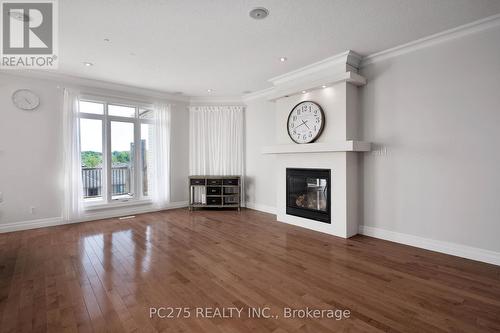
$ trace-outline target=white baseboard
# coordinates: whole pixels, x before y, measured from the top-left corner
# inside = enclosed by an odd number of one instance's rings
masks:
[[[69,221],[64,221],[63,217],[55,217],[24,221],[15,222],[3,224],[0,224],[0,233],[18,231],[46,227],[69,224],[90,221],[124,216],[134,214],[140,214],[153,212],[172,209],[187,207],[189,203],[186,201],[182,201],[180,202],[172,202],[161,208],[152,208],[151,206],[143,208],[137,206],[97,212],[88,213],[77,219]]]
[[[53,217],[51,218],[47,218],[32,220],[15,222],[3,224],[0,224],[0,233],[3,233],[24,230],[53,226],[65,224],[62,217]]]
[[[426,238],[421,237],[367,226],[359,226],[359,233],[364,235],[382,239],[429,250],[465,258],[492,264],[496,265],[500,265],[500,253],[493,251],[469,246],[460,244]]]
[[[247,202],[246,204],[246,208],[247,208],[264,212],[276,215],[276,207],[265,205],[260,204],[256,203]]]

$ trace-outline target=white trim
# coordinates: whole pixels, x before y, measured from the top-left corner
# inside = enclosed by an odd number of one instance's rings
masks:
[[[79,87],[83,91],[87,90],[91,95],[95,92],[98,94],[103,94],[103,89],[111,92],[109,93],[115,92],[119,93],[117,97],[122,96],[125,92],[130,100],[136,98],[143,99],[148,96],[150,99],[159,100],[189,102],[190,97],[185,95],[177,95],[162,91],[134,86],[127,85],[114,82],[91,79],[75,76],[58,72],[53,72],[38,70],[25,70],[23,71],[1,72],[2,75],[11,75],[17,77],[46,80],[58,83],[61,85],[70,85]]]
[[[270,87],[260,90],[247,94],[245,94],[242,98],[242,100],[246,102],[247,101],[253,100],[261,98],[265,98],[267,97],[274,92],[274,87]]]
[[[117,208],[146,205],[150,205],[153,204],[152,200],[148,198],[149,199],[127,199],[122,201],[118,199],[112,200],[108,203],[103,203],[102,199],[98,203],[94,203],[90,201],[86,202],[84,200],[84,211],[91,211],[111,209]]]
[[[287,82],[294,81],[300,78],[314,74],[319,72],[323,72],[332,68],[339,65],[349,65],[357,69],[361,60],[361,56],[350,50],[347,50],[342,53],[334,55],[328,58],[322,60],[300,68],[275,77],[269,79],[268,81],[275,85],[279,85]]]
[[[346,57],[348,64],[356,68],[361,68],[367,65],[411,52],[450,40],[492,28],[500,25],[500,14],[498,14],[482,19],[432,35],[363,57],[350,50],[333,56],[282,75],[271,78],[267,81],[274,82],[284,82],[288,79],[292,79],[320,69],[338,62]],[[9,75],[50,80],[63,83],[86,86],[96,88],[113,90],[141,96],[146,96],[176,101],[198,103],[202,101],[207,102],[216,103],[232,101],[230,103],[245,101],[265,97],[274,91],[273,87],[266,88],[238,97],[196,96],[178,95],[156,90],[137,87],[121,84],[92,79],[88,79],[67,74],[36,70],[37,71],[13,71],[8,73],[2,72],[3,75]]]
[[[341,152],[366,152],[371,150],[371,142],[347,140],[349,141],[338,141],[330,143],[321,143],[299,144],[282,144],[269,146],[265,146],[261,149],[263,154],[279,154],[302,153],[318,153]]]
[[[370,64],[396,57],[402,55],[425,48],[451,40],[493,28],[500,25],[500,14],[498,14],[457,27],[419,39],[388,49],[362,57],[358,68],[362,68]],[[338,60],[349,51],[331,57],[315,63],[274,78],[267,81],[280,80],[283,76],[296,75],[296,72],[308,71],[310,66],[322,66],[326,63]],[[273,94],[275,87],[269,87],[249,94],[242,97],[244,101],[267,97]]]
[[[81,218],[69,221],[64,221],[62,217],[56,217],[32,220],[15,222],[3,224],[0,224],[0,233],[12,232],[17,231],[41,228],[46,227],[91,221],[119,217],[134,214],[140,214],[160,211],[188,207],[188,201],[181,201],[179,202],[172,202],[161,208],[151,208],[151,207],[139,209],[131,209],[111,210],[107,212],[92,213],[86,214]]]
[[[363,67],[373,63],[381,61],[415,51],[420,49],[425,48],[454,39],[489,29],[500,25],[500,14],[498,14],[457,27],[435,34],[419,39],[382,51],[364,57],[361,62],[360,67]]]
[[[347,72],[331,74],[305,82],[299,82],[292,86],[289,85],[283,88],[279,86],[270,87],[252,94],[245,95],[242,100],[246,102],[252,100],[260,98],[265,98],[269,101],[274,101],[280,98],[300,94],[304,90],[310,91],[314,90],[321,89],[323,85],[333,85],[342,82],[347,82],[357,86],[362,86],[366,84],[366,78],[357,73],[348,70]]]
[[[79,94],[79,100],[94,102],[105,104],[119,105],[121,106],[136,107],[150,109],[154,108],[154,103],[150,101],[144,101],[139,99],[135,99],[122,96],[118,96],[111,94],[108,95],[100,93],[86,93],[85,91]],[[122,118],[134,118],[132,117],[124,117],[116,116]]]
[[[32,220],[15,222],[12,223],[0,224],[0,233],[4,233],[9,232],[24,230],[60,225],[64,224],[62,217],[54,217],[52,218],[48,218]]]
[[[386,240],[407,245],[447,254],[496,265],[500,265],[500,252],[493,251],[465,245],[432,239],[392,231],[368,226],[359,226],[359,233],[368,236]]]
[[[265,205],[256,203],[248,202],[246,204],[246,208],[263,212],[276,215],[276,207],[272,206]]]
[[[191,96],[189,102],[190,106],[199,106],[216,105],[221,106],[219,105],[230,106],[244,106],[242,96]]]
[[[323,84],[324,85],[330,86],[338,83],[345,82],[358,86],[362,86],[366,84],[366,80],[363,76],[351,71],[346,72],[324,75],[319,78],[315,78],[311,80],[303,81],[298,81],[294,85],[276,86],[273,92],[266,97],[270,102],[284,97],[301,94],[305,90],[309,92],[315,90],[322,89]]]

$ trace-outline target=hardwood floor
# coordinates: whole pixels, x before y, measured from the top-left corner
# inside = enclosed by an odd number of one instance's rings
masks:
[[[346,240],[276,222],[273,215],[250,210],[236,211],[189,211],[180,209],[163,212],[139,215],[134,219],[123,220],[113,219],[4,234],[0,234],[0,332],[75,332],[133,332],[163,331],[174,332],[471,332],[500,332],[500,271],[499,267],[366,237],[359,236]],[[341,320],[284,318],[283,309],[287,307],[297,309],[338,309],[350,311],[350,316]],[[195,311],[205,308],[244,308],[240,318],[200,318]],[[188,307],[189,318],[150,318],[150,307]],[[278,318],[248,318],[248,307],[271,308],[270,313]]]

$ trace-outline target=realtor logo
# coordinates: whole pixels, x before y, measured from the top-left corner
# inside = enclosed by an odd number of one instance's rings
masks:
[[[1,68],[4,69],[10,68],[15,69],[57,68],[58,61],[57,52],[57,5],[56,0],[37,1],[25,2],[12,0],[1,2],[2,21],[1,44]]]

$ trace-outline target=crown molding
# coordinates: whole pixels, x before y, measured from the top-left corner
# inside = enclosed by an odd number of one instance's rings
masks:
[[[91,90],[97,88],[118,92],[131,94],[140,97],[147,97],[160,100],[171,101],[189,102],[191,96],[173,94],[157,90],[150,89],[110,82],[74,76],[67,74],[58,72],[37,70],[2,70],[0,73],[2,75],[12,76],[26,78],[32,78],[51,81],[61,85],[69,85],[84,89],[90,88]]]
[[[268,80],[270,82],[274,85],[282,85],[282,84],[309,76],[327,71],[338,71],[339,66],[350,66],[356,69],[358,68],[361,61],[361,56],[350,50],[344,52],[325,59],[289,72],[279,76],[274,77]],[[346,72],[346,67],[341,70]]]
[[[500,26],[500,14],[492,16],[432,35],[363,57],[350,50],[344,52],[268,80],[274,85],[280,85],[303,79],[308,76],[313,76],[332,68],[344,64],[349,68],[343,70],[352,71],[374,63],[409,53],[415,51],[458,38]],[[22,77],[43,79],[71,85],[105,89],[133,94],[137,96],[145,96],[163,100],[186,102],[194,105],[209,104],[236,104],[240,105],[247,101],[262,98],[269,98],[275,91],[275,87],[270,87],[241,96],[220,97],[214,96],[192,96],[171,94],[167,92],[92,79],[78,77],[63,73],[43,71],[0,70],[0,75],[10,75]]]
[[[241,96],[191,96],[189,100],[190,106],[207,106],[216,105],[237,106],[243,106],[244,104],[243,100]]]
[[[324,85],[328,85],[329,86],[341,82],[347,82],[357,86],[362,86],[366,84],[366,78],[355,72],[347,71],[349,72],[338,73],[320,77],[322,78],[310,80],[305,82],[298,81],[298,83],[292,86],[290,84],[285,87],[274,86],[257,91],[243,96],[242,99],[245,103],[257,99],[265,99],[271,101],[273,101],[279,98],[301,93],[302,90],[307,90],[309,91],[319,89]]]
[[[322,69],[326,68],[345,59],[348,59],[347,55],[351,54],[351,65],[356,68],[362,68],[368,65],[435,45],[451,40],[479,32],[500,26],[500,14],[498,14],[454,28],[435,34],[404,44],[363,57],[351,51],[345,52],[293,71],[270,79],[269,82],[278,84],[302,77],[315,72],[315,67]],[[275,87],[269,87],[244,96],[242,100],[247,101],[260,98],[268,98],[275,94]],[[356,67],[356,60],[358,65]]]
[[[500,14],[498,14],[454,28],[435,34],[407,43],[379,52],[363,57],[360,66],[361,68],[373,63],[381,61],[419,50],[425,48],[451,40],[500,26]]]
[[[261,98],[266,98],[272,94],[274,90],[274,87],[269,87],[264,89],[247,94],[246,94],[242,96],[242,100],[245,102]]]
[[[277,100],[277,99],[294,95],[301,94],[303,90],[309,91],[320,89],[325,85],[330,86],[343,82],[347,82],[356,86],[362,86],[366,84],[366,78],[355,72],[347,71],[347,72],[332,74],[311,80],[303,81],[298,80],[294,85],[277,86],[271,93],[267,95],[267,99],[271,101]]]

